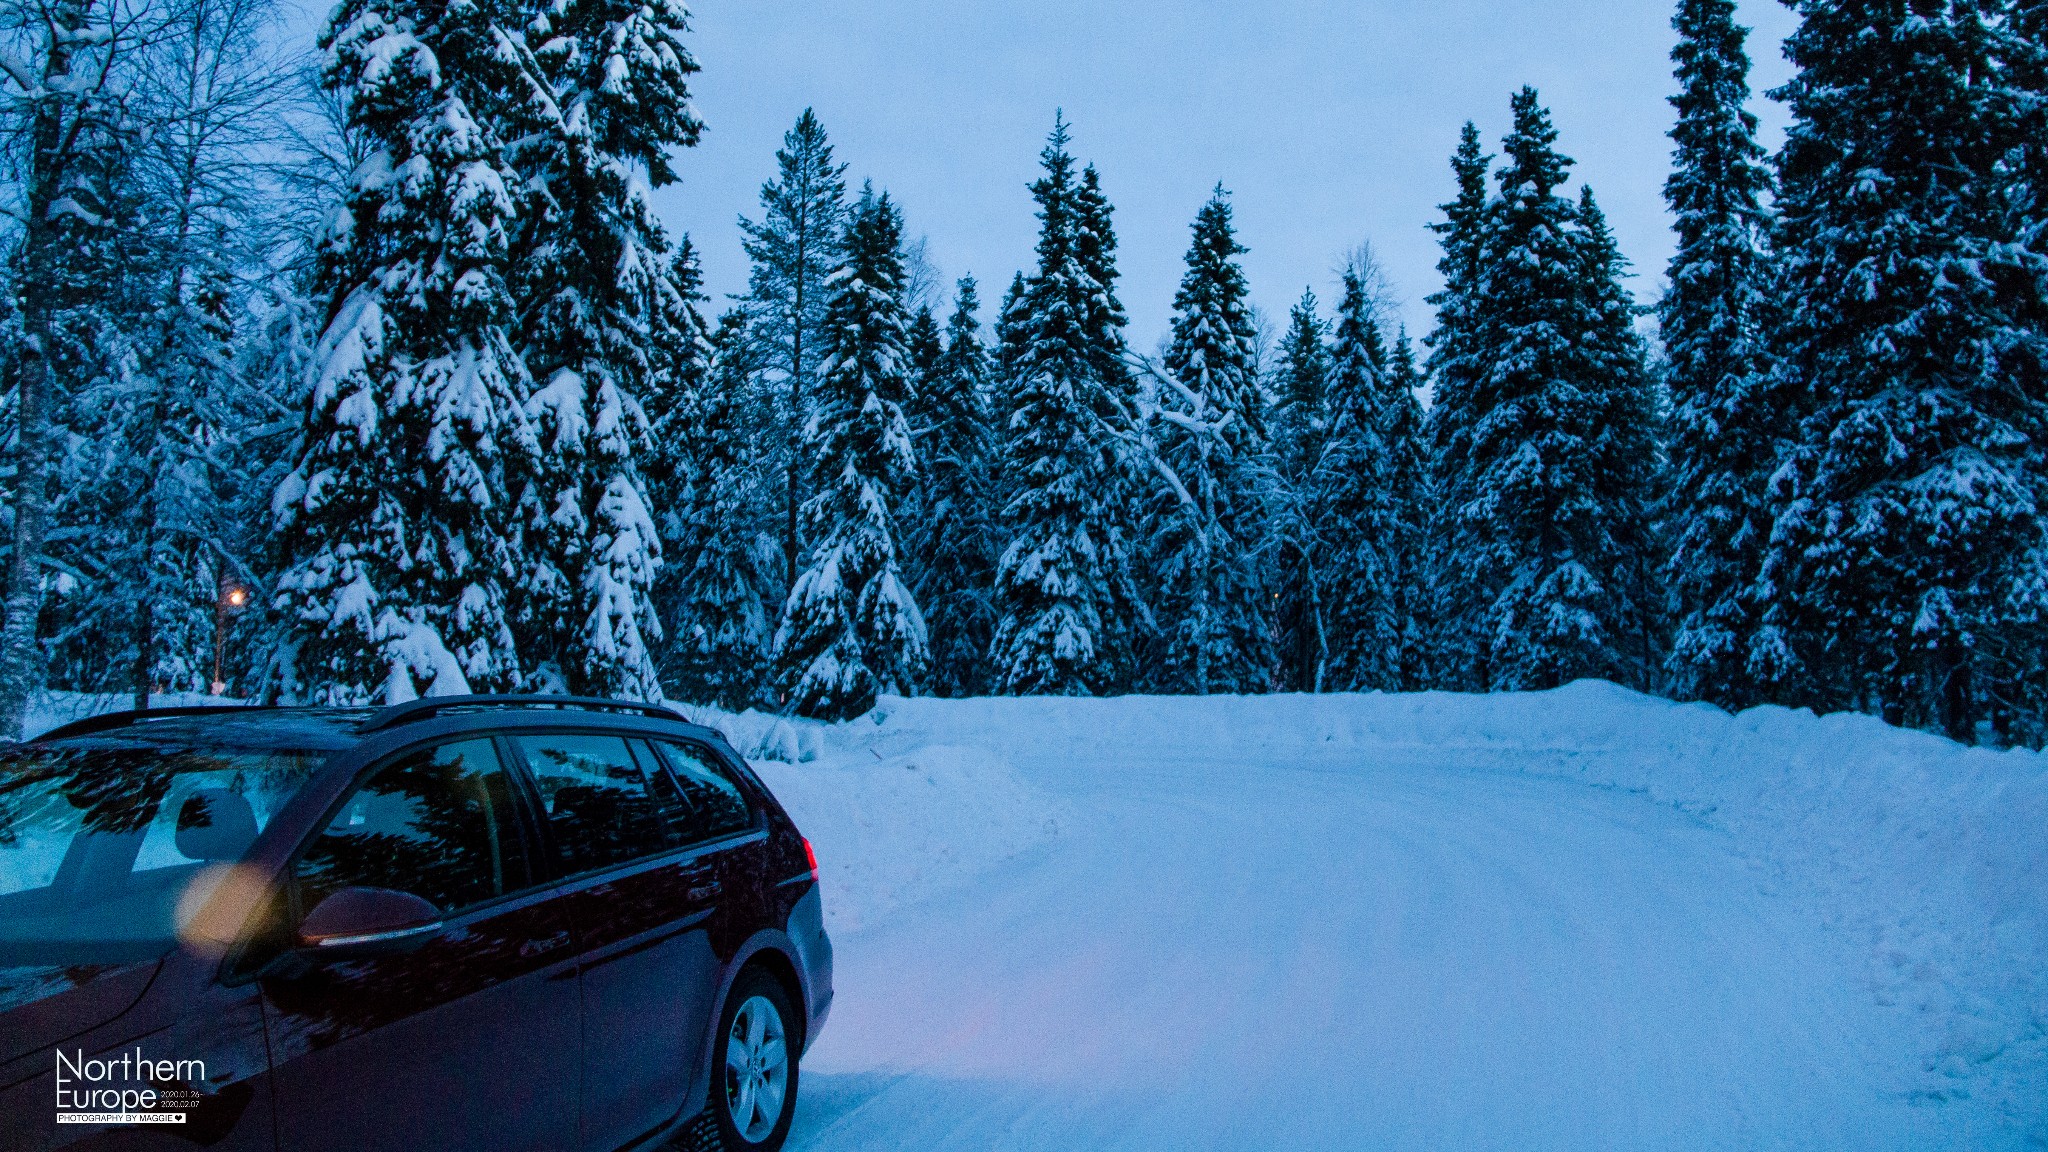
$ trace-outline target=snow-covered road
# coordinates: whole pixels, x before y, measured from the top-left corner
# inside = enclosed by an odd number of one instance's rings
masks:
[[[1991,1123],[1984,1108],[1949,1106],[1906,1088],[1924,1046],[1873,993],[1852,933],[1829,928],[1728,830],[1638,792],[1500,771],[1500,752],[1397,740],[1260,750],[1257,732],[1180,732],[1181,739],[1092,738],[1082,725],[1053,740],[1002,732],[1007,770],[1058,806],[1058,832],[963,881],[837,930],[839,1000],[809,1059],[791,1148],[823,1150],[1394,1149],[1863,1149],[2028,1147],[2030,1123]],[[902,730],[892,721],[846,761],[877,782],[913,781],[975,739],[972,722]],[[880,829],[898,809],[877,803],[853,836],[814,824],[833,899],[831,854],[885,851],[903,832]]]

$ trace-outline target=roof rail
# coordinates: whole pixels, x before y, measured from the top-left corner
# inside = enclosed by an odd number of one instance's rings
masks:
[[[26,743],[73,737],[124,728],[151,719],[268,709],[272,705],[225,705],[177,706],[108,712],[75,720],[30,738]]]
[[[385,707],[374,714],[360,731],[372,732],[427,718],[447,709],[470,707],[535,707],[637,713],[663,719],[681,721],[685,719],[681,714],[662,705],[608,698],[528,694],[435,695]]]

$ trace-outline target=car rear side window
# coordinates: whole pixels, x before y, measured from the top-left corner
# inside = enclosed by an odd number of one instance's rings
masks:
[[[490,740],[470,740],[414,751],[381,768],[347,798],[326,828],[308,844],[295,871],[303,911],[341,888],[359,886],[392,889],[418,895],[448,914],[527,886],[531,874],[506,772]]]
[[[752,826],[752,814],[741,791],[725,774],[708,751],[675,742],[659,741],[660,745],[677,780],[686,812],[685,821],[686,834],[691,842],[699,842],[738,832]]]
[[[518,738],[543,800],[550,833],[569,873],[577,873],[608,867],[685,845],[684,807],[672,779],[643,751],[637,759],[625,740],[616,736],[572,734],[534,734]]]

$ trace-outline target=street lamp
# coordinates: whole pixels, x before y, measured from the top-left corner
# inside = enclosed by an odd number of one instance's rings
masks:
[[[248,590],[240,585],[224,581],[217,596],[214,629],[213,675],[210,687],[212,696],[224,695],[226,687],[223,676],[223,668],[227,618],[229,614],[246,606],[249,596]]]

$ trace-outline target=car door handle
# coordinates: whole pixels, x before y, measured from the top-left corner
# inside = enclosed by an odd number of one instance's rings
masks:
[[[570,943],[570,934],[565,930],[559,930],[549,936],[537,939],[531,939],[521,944],[519,951],[522,957],[533,957],[553,951],[565,946]]]

